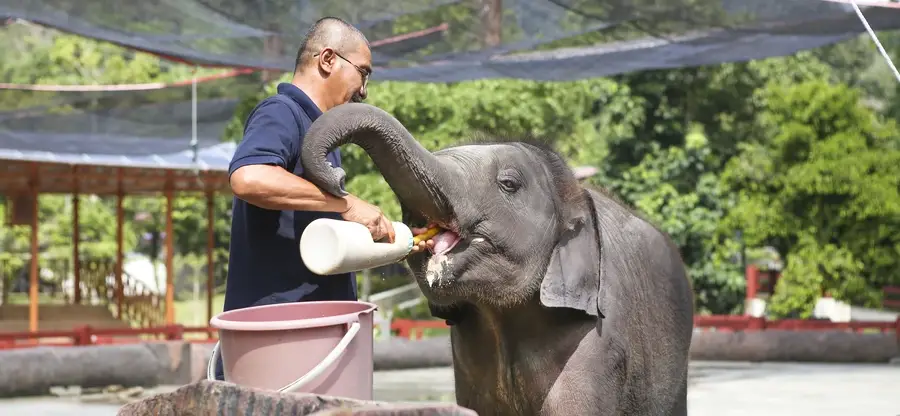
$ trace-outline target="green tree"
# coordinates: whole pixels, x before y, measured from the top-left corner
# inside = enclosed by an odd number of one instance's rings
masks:
[[[860,92],[849,87],[824,81],[810,81],[790,86],[773,84],[761,92],[759,99],[767,104],[757,118],[757,137],[741,146],[740,154],[728,163],[722,179],[737,195],[737,202],[723,222],[723,230],[743,229],[749,245],[773,245],[786,260],[787,267],[775,290],[770,309],[774,315],[809,317],[817,297],[826,291],[837,298],[855,304],[877,306],[882,285],[900,283],[900,276],[897,272],[900,246],[900,193],[900,151],[897,146],[900,135],[895,123],[878,119],[876,113],[862,104]]]
[[[739,312],[745,283],[736,259],[738,246],[731,239],[716,239],[715,233],[719,219],[725,214],[725,192],[712,165],[714,161],[708,141],[700,125],[695,125],[685,139],[685,145],[663,148],[656,142],[649,143],[652,149],[641,162],[621,173],[621,179],[615,182],[618,194],[632,205],[649,220],[671,236],[679,248],[691,279],[699,312],[706,313],[726,314]]]

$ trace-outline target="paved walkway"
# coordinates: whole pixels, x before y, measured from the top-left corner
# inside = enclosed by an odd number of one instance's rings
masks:
[[[693,416],[742,416],[747,415],[783,416],[867,415],[900,416],[900,365],[851,365],[763,363],[759,364],[735,363],[699,363],[692,367],[692,382],[689,388],[689,414]]]
[[[760,364],[736,363],[696,362],[691,365],[691,384],[689,390],[689,415],[694,416],[783,416],[840,416],[855,415],[878,416],[900,416],[900,365],[841,365],[766,363]],[[448,368],[379,372],[375,376],[375,395],[377,400],[453,401],[452,371]],[[47,398],[30,398],[0,401],[0,415],[45,415],[49,416],[78,414],[85,416],[115,415],[118,405],[85,404],[73,399]]]

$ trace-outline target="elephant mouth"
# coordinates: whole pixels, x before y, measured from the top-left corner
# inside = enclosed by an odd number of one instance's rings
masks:
[[[466,221],[460,219],[453,207],[448,208],[438,217],[425,215],[423,211],[401,203],[404,223],[417,228],[439,227],[439,232],[430,239],[435,243],[427,250],[411,254],[408,259],[416,277],[429,300],[442,302],[457,296],[457,285],[463,282],[469,270],[477,264],[484,255],[494,251],[493,245],[482,233],[484,220]]]
[[[487,239],[477,232],[480,227],[476,224],[462,226],[456,219],[439,221],[429,220],[409,212],[405,212],[409,224],[421,228],[439,227],[440,231],[430,239],[435,243],[429,250],[411,255],[413,262],[424,274],[425,280],[429,286],[433,288],[442,287],[461,278],[472,265],[473,261],[479,257],[479,253],[487,253],[492,246]]]
[[[443,230],[433,237],[434,245],[430,250],[433,255],[441,255],[446,254],[458,245],[462,239],[459,234],[451,230],[445,229],[441,229]]]
[[[420,287],[427,298],[436,304],[448,305],[460,301],[465,301],[467,294],[465,287],[466,277],[473,268],[477,266],[482,258],[495,250],[489,240],[482,236],[480,223],[462,225],[458,220],[430,221],[407,212],[413,221],[406,223],[419,228],[431,228],[428,226],[436,226],[441,230],[430,239],[435,243],[429,249],[410,255],[407,260]]]
[[[462,251],[469,246],[470,239],[466,232],[462,230],[456,220],[440,220],[428,219],[411,212],[404,210],[405,222],[415,227],[428,229],[436,226],[439,230],[437,234],[430,238],[435,243],[429,250],[423,253],[432,256],[439,256],[451,254],[457,248],[456,252]],[[481,237],[478,241],[485,241]]]

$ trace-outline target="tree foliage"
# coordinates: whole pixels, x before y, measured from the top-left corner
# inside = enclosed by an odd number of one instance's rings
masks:
[[[725,227],[742,227],[749,244],[774,246],[788,262],[784,277],[777,286],[770,310],[775,314],[809,316],[815,299],[825,291],[840,299],[854,304],[877,306],[881,286],[900,283],[898,273],[900,198],[900,132],[894,122],[881,120],[876,113],[862,105],[859,92],[844,85],[818,80],[787,86],[771,85],[760,93],[766,106],[757,116],[757,137],[743,144],[740,154],[730,161],[722,176],[724,181],[737,195],[737,203],[723,222]]]

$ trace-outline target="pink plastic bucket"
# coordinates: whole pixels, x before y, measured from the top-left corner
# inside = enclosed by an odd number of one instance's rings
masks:
[[[221,353],[226,381],[240,385],[284,392],[302,392],[345,397],[371,401],[373,394],[373,313],[378,306],[366,302],[344,301],[321,301],[317,302],[298,302],[259,306],[223,312],[212,318],[210,325],[219,330],[219,339],[208,364],[207,377],[211,380],[215,379],[215,363]]]

